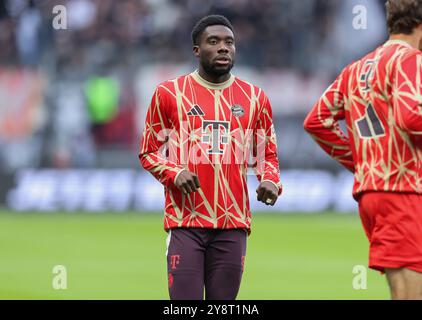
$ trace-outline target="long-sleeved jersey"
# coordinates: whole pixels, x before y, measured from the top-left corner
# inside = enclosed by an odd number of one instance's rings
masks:
[[[224,229],[243,228],[250,232],[251,216],[249,205],[247,182],[248,167],[252,167],[260,182],[269,181],[275,184],[280,195],[282,188],[279,177],[276,137],[272,119],[272,109],[268,98],[261,89],[232,75],[226,82],[217,84],[206,81],[196,72],[164,82],[157,86],[147,113],[139,154],[141,165],[165,186],[165,205],[164,226],[165,230],[182,227]],[[201,186],[196,192],[186,195],[173,184],[181,171],[187,169],[197,175]]]
[[[356,199],[360,193],[367,191],[378,191],[422,193],[422,53],[405,42],[397,40],[390,40],[361,59],[347,66],[314,106],[304,122],[304,127],[328,154],[354,173],[354,184],[353,193]],[[347,127],[347,136],[340,128],[339,121],[345,119]]]

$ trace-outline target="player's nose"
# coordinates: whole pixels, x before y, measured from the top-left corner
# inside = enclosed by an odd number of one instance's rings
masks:
[[[218,51],[219,54],[224,53],[228,53],[229,51],[229,50],[224,42],[219,46]]]

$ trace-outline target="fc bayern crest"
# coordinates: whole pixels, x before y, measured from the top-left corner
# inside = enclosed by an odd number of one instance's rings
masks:
[[[244,115],[244,110],[242,106],[235,104],[237,105],[233,105],[231,109],[233,115],[237,117],[240,117]]]

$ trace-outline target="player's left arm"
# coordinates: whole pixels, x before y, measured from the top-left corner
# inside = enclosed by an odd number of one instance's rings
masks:
[[[340,129],[339,121],[345,119],[344,100],[344,96],[342,88],[342,83],[344,74],[344,70],[337,79],[329,87],[313,107],[307,116],[304,122],[304,128],[320,146],[330,156],[352,172],[354,172],[354,164],[349,139],[344,132]]]
[[[272,108],[269,100],[265,93],[261,91],[258,100],[260,103],[260,108],[258,120],[255,132],[255,143],[256,161],[254,166],[254,170],[260,183],[256,191],[257,193],[257,200],[269,205],[274,205],[278,197],[282,192],[282,186],[280,180],[279,160],[277,154],[277,141],[272,116]]]

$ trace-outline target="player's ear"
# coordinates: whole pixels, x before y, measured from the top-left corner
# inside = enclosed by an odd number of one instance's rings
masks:
[[[421,37],[422,34],[422,23],[418,25],[414,31],[417,30],[417,32],[418,32]],[[420,36],[419,46],[419,50],[421,50],[422,52],[422,36],[421,38]]]
[[[195,57],[199,57],[200,51],[199,47],[198,45],[194,45],[193,48],[193,52]]]

